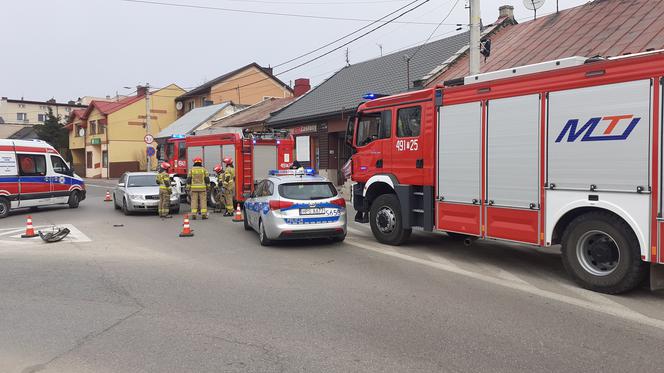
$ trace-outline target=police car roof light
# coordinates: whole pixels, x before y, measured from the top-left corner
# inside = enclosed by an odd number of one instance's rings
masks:
[[[287,170],[269,170],[268,173],[271,176],[297,176],[299,175],[314,176],[317,174],[316,170],[312,168],[308,168],[303,170],[302,169],[294,170],[291,169]]]

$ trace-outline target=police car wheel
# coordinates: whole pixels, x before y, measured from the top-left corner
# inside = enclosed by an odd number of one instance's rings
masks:
[[[250,225],[249,224],[246,209],[243,209],[243,223],[244,229],[248,231],[252,229]]]
[[[412,231],[411,229],[404,229],[400,205],[399,201],[396,195],[392,194],[383,194],[376,198],[371,205],[370,214],[370,223],[372,232],[374,236],[379,242],[390,245],[399,246],[408,240]]]
[[[566,270],[577,283],[586,289],[609,294],[619,294],[633,289],[643,282],[647,274],[647,263],[641,260],[641,255],[639,241],[627,223],[615,215],[603,212],[590,212],[582,215],[574,219],[565,230],[561,239],[563,264]]]
[[[273,243],[272,242],[271,240],[267,238],[264,227],[262,221],[259,221],[259,240],[261,245],[264,246],[269,246]]]
[[[7,216],[8,216],[10,208],[10,204],[8,200],[3,198],[0,198],[0,218],[4,218]]]
[[[75,191],[70,194],[68,204],[70,208],[77,208],[79,207],[80,199],[78,192]]]

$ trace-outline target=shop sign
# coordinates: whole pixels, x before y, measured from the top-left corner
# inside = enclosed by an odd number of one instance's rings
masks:
[[[99,138],[92,138],[90,141],[91,144],[94,145],[100,145],[101,143],[101,139]]]
[[[292,128],[291,133],[293,135],[297,135],[309,133],[314,133],[318,131],[317,125],[313,124],[309,125],[305,125],[294,127]]]

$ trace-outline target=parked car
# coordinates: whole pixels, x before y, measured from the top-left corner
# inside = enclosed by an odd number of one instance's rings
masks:
[[[153,172],[126,172],[120,179],[113,193],[113,201],[115,209],[121,209],[127,215],[136,212],[155,212],[158,210],[159,198],[159,187],[156,180],[157,173]],[[171,213],[178,213],[180,209],[180,196],[176,188],[172,187],[172,192],[170,202],[170,209]]]
[[[344,241],[347,231],[346,208],[345,200],[339,194],[333,184],[323,177],[315,176],[310,169],[309,172],[297,174],[285,171],[273,172],[271,176],[258,183],[253,194],[249,196],[244,205],[244,226],[246,230],[254,230],[258,232],[260,243],[264,246],[269,245],[276,240],[319,238],[327,238],[339,242]]]
[[[42,206],[65,204],[72,208],[77,208],[80,202],[86,198],[86,191],[85,184],[82,178],[75,174],[53,146],[41,140],[22,140],[0,139],[0,219],[8,216],[10,210],[27,207],[33,209]]]

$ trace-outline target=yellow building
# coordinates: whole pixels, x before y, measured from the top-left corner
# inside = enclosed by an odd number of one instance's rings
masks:
[[[70,131],[69,140],[73,166],[80,175],[90,178],[117,178],[127,171],[147,170],[147,146],[144,140],[147,133],[146,127],[147,111],[145,88],[139,88],[137,95],[114,102],[92,101],[85,111],[76,110],[69,115],[67,127]],[[175,98],[186,92],[176,85],[173,84],[150,93],[150,132],[154,136],[176,120]],[[158,159],[152,156],[152,165],[154,170]]]
[[[218,77],[195,88],[177,98],[176,100],[179,117],[196,108],[226,102],[231,102],[238,105],[253,105],[268,98],[284,98],[293,96],[293,89],[273,75],[271,68],[262,67],[256,63],[252,63]]]

